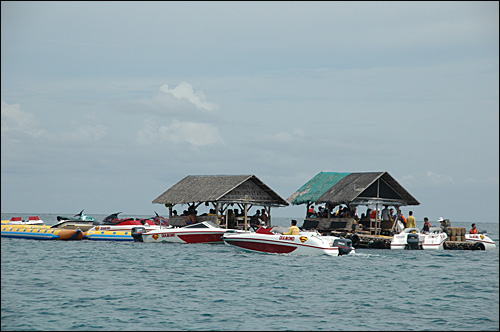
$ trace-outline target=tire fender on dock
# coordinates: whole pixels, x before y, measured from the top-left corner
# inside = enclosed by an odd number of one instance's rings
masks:
[[[477,242],[473,245],[472,250],[485,250],[485,248],[484,244],[480,243],[481,242]]]
[[[360,239],[358,235],[356,234],[352,234],[350,237],[350,238],[352,242],[352,246],[355,248],[357,248],[360,242]]]

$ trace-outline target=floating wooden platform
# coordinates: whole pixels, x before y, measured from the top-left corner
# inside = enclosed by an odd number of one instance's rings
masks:
[[[330,234],[334,236],[343,237],[351,239],[354,247],[359,248],[384,249],[390,249],[390,244],[393,236],[379,235],[372,235],[361,232],[352,233],[348,232],[331,231]],[[324,235],[327,235],[326,232],[323,232]]]
[[[475,246],[477,242],[473,242],[455,241],[446,241],[444,244],[444,249],[449,250],[481,250],[475,247]]]

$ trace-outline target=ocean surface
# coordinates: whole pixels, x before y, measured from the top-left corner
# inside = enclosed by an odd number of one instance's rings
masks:
[[[486,230],[498,247],[491,251],[393,251],[385,249],[358,249],[354,255],[336,257],[324,256],[297,256],[251,253],[224,245],[196,244],[160,244],[83,241],[47,241],[1,238],[1,331],[24,330],[138,331],[169,330],[247,330],[252,331],[305,330],[310,331],[333,330],[380,330],[499,331],[499,223],[478,223],[478,230]],[[289,226],[291,218],[273,217],[273,226]],[[49,225],[55,224],[57,214],[38,214]],[[37,214],[1,213],[2,220],[17,216],[26,217]],[[452,222],[452,226],[470,228],[470,222]],[[107,215],[91,215],[100,221]],[[303,218],[295,218],[301,227]],[[121,215],[119,217],[151,217]]]

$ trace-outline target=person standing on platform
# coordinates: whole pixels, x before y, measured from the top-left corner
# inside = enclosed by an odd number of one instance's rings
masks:
[[[409,228],[416,228],[416,226],[415,219],[413,215],[413,211],[409,211],[409,217],[407,219],[406,227]]]
[[[390,213],[389,209],[387,205],[385,205],[383,211],[382,209],[381,216],[383,221],[389,221],[390,219]]]

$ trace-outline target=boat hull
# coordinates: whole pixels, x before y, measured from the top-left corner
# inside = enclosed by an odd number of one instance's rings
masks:
[[[219,230],[208,230],[190,231],[182,230],[182,228],[177,228],[171,229],[152,231],[142,234],[142,242],[153,243],[200,243],[223,244],[223,240],[222,237],[225,232],[223,229]]]
[[[425,235],[422,244],[422,249],[425,250],[443,250],[444,248],[445,243],[448,238],[447,234],[443,232],[444,233],[434,234],[429,234]]]

